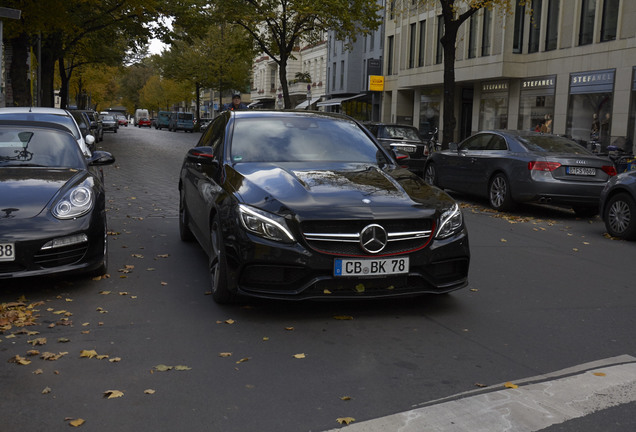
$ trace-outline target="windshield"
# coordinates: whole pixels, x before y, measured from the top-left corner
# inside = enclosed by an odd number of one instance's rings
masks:
[[[519,141],[530,151],[553,153],[566,153],[590,155],[593,154],[578,143],[566,138],[554,135],[536,135],[518,136]]]
[[[412,140],[416,141],[420,141],[421,139],[418,132],[415,128],[411,128],[406,126],[385,126],[382,134],[381,138],[402,139]]]
[[[81,136],[77,126],[73,118],[69,115],[46,113],[20,112],[16,112],[14,113],[2,113],[0,118],[4,120],[17,120],[36,121],[59,124],[64,126],[71,131],[76,140],[80,140]]]
[[[231,158],[233,162],[319,162],[324,161],[384,164],[389,162],[371,139],[353,121],[307,116],[281,116],[279,117],[254,117],[237,119],[232,137]]]
[[[56,167],[84,168],[84,159],[80,150],[72,136],[68,133],[54,130],[35,128],[0,127],[0,167],[16,166]]]

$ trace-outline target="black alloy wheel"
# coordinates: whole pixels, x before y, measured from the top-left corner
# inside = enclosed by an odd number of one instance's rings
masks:
[[[630,240],[636,240],[636,203],[633,197],[627,193],[619,193],[610,198],[605,208],[603,217],[607,231],[613,237],[619,237]]]
[[[209,268],[211,291],[214,301],[220,304],[227,304],[236,301],[236,295],[229,290],[227,264],[220,226],[219,217],[215,216],[210,228],[210,247]]]
[[[438,185],[437,171],[434,163],[430,163],[426,165],[426,166],[424,174],[424,179],[427,184],[435,186],[439,186]]]
[[[179,231],[181,240],[185,242],[190,242],[194,240],[194,236],[189,226],[189,217],[187,209],[185,202],[185,197],[183,189],[180,189],[179,212]]]

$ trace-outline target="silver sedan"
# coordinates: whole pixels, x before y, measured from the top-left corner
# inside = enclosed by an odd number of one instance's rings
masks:
[[[451,144],[450,149],[433,153],[428,159],[424,177],[427,182],[441,188],[488,198],[492,208],[503,211],[512,209],[515,203],[527,202],[548,203],[572,207],[579,216],[592,216],[598,213],[600,194],[608,180],[617,173],[611,160],[595,155],[574,141],[555,135],[521,131],[482,131],[457,144]]]

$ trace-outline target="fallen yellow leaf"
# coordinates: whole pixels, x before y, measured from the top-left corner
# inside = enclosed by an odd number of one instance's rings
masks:
[[[149,395],[155,394],[155,390],[153,389],[148,389],[144,390],[145,395],[146,394],[151,394]]]
[[[518,385],[516,385],[510,382],[506,382],[504,385],[504,387],[512,389],[517,389],[518,387]]]
[[[344,315],[339,315],[332,317],[337,320],[353,320],[353,318],[352,316]]]
[[[80,357],[83,358],[93,358],[97,356],[98,355],[96,351],[94,350],[82,350],[80,353]]]
[[[601,377],[606,376],[606,374],[601,372],[595,372],[597,373],[593,373],[593,375]]]
[[[297,359],[302,359],[306,358],[306,355],[303,353],[298,353],[300,354],[295,354],[293,357]]]
[[[80,418],[72,420],[71,420],[69,424],[74,427],[78,427],[84,424],[85,422],[85,420]]]
[[[218,356],[223,357],[229,357],[233,354],[230,352],[222,352],[218,354],[220,355]]]
[[[123,397],[124,393],[118,390],[106,390],[108,391],[104,392],[104,397],[111,399],[121,397]]]
[[[353,422],[355,421],[355,419],[351,417],[346,417],[342,418],[338,418],[337,421],[339,424],[343,424],[348,425]]]

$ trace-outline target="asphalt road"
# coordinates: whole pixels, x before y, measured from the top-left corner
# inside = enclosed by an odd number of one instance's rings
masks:
[[[528,206],[508,215],[485,210],[484,203],[461,197],[470,236],[472,258],[469,287],[449,295],[404,300],[325,303],[250,301],[234,306],[218,306],[208,294],[207,259],[198,245],[178,240],[178,176],[182,157],[201,135],[127,127],[107,136],[98,146],[113,153],[118,162],[104,169],[108,196],[110,277],[99,280],[77,278],[2,281],[0,303],[17,301],[35,305],[36,325],[0,332],[0,432],[66,430],[74,420],[82,419],[81,431],[322,431],[339,428],[364,431],[393,429],[413,419],[412,430],[498,430],[497,421],[504,419],[515,430],[537,431],[539,426],[516,426],[509,407],[492,409],[486,426],[463,429],[452,418],[445,423],[429,409],[441,410],[444,402],[463,403],[498,396],[520,391],[593,372],[616,380],[603,391],[613,403],[600,404],[595,411],[565,418],[546,431],[634,431],[634,386],[628,374],[613,374],[620,367],[632,367],[636,361],[636,293],[633,273],[636,244],[607,238],[601,219],[577,219],[572,212],[552,208]],[[480,411],[472,405],[457,407],[457,420],[477,419]],[[586,395],[577,380],[567,380],[568,393]],[[30,361],[26,366],[9,361],[18,355]],[[356,419],[348,426],[341,426],[337,419]],[[54,354],[49,361],[41,358],[46,352]],[[503,387],[507,382],[520,386],[516,389]],[[415,423],[429,414],[429,423]]]

